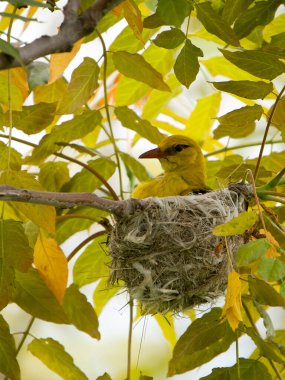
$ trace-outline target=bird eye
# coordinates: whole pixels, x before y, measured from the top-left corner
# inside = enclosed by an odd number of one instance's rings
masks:
[[[189,145],[179,144],[174,147],[175,151],[176,152],[180,152],[184,149],[188,147],[189,147]]]

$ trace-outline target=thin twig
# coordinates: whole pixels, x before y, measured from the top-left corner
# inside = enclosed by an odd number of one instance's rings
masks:
[[[76,247],[74,249],[68,256],[67,259],[68,262],[75,256],[78,251],[91,241],[95,239],[100,236],[102,236],[106,234],[106,231],[102,230],[103,231],[99,231],[89,236],[84,240]]]
[[[127,364],[127,375],[126,380],[131,380],[131,360],[132,342],[133,323],[133,308],[134,304],[131,296],[130,294],[129,309],[129,326],[128,341],[128,345]]]
[[[254,179],[256,179],[257,178],[260,165],[263,154],[264,149],[267,137],[273,116],[277,106],[285,90],[285,85],[284,85],[277,97],[272,107],[272,109],[268,118],[267,124],[265,130],[259,154],[257,162],[255,169],[254,175]]]

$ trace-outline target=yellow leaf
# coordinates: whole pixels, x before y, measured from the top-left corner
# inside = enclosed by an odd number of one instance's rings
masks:
[[[242,316],[241,312],[242,308],[241,297],[241,284],[238,272],[230,272],[228,276],[228,286],[227,290],[226,301],[222,313],[222,318],[227,319],[234,332],[238,326],[240,321],[242,321]]]
[[[143,25],[141,13],[137,5],[134,1],[135,0],[125,0],[122,5],[123,5],[124,13],[125,18],[128,23],[129,26],[132,30],[136,38],[141,41],[144,46],[144,41],[142,37]]]
[[[72,49],[70,52],[66,53],[59,53],[53,54],[51,55],[50,64],[50,74],[49,83],[51,83],[58,79],[63,73],[69,64],[76,55],[80,48],[82,43],[82,39],[81,39],[74,44]]]
[[[14,69],[10,69],[11,79],[12,84],[14,84],[20,91],[22,95],[22,100],[24,101],[27,97],[29,92],[29,88],[27,78],[27,71],[22,68],[12,68]],[[3,70],[5,71],[0,72],[0,75],[5,77],[8,78],[8,70]]]
[[[66,288],[68,275],[68,271],[67,260],[63,252],[56,241],[52,238],[44,236],[44,234],[40,233],[34,248],[34,263],[36,267],[47,286],[52,292],[60,303],[63,301],[64,296]]]
[[[165,315],[159,314],[155,314],[154,317],[160,327],[163,334],[165,338],[170,344],[173,348],[176,343],[177,339],[175,330],[173,314],[169,313]]]
[[[265,235],[271,246],[268,249],[265,254],[268,258],[272,258],[280,256],[280,255],[276,248],[279,247],[279,244],[270,232],[263,229],[262,228],[259,232],[264,235]]]
[[[113,14],[118,17],[121,15],[123,8],[123,4],[119,4],[119,5],[113,8],[112,11]]]

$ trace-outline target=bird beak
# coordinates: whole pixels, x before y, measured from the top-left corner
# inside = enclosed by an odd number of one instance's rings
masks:
[[[157,148],[147,151],[139,156],[139,158],[165,158],[167,157],[166,153],[160,150],[161,149],[157,147]]]

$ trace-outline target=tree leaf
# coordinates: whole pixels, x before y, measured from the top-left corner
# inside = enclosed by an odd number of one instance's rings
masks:
[[[123,51],[118,51],[113,53],[113,61],[116,68],[119,71],[124,75],[129,78],[131,78],[144,83],[148,85],[153,88],[163,91],[171,91],[168,85],[164,82],[161,74],[145,60],[142,56],[137,54],[133,54]]]
[[[151,178],[150,177],[147,171],[143,165],[133,157],[126,153],[122,152],[120,152],[120,156],[123,161],[125,165],[133,174],[140,182],[147,181]]]
[[[276,11],[279,6],[283,1],[277,0],[271,0],[270,2],[266,1],[260,1],[254,4],[254,6],[248,9],[244,12],[238,16],[234,25],[234,30],[238,37],[242,38],[246,36],[252,32],[254,28],[260,25],[267,25],[274,17]]]
[[[270,244],[267,239],[263,238],[257,240],[251,241],[239,247],[236,256],[236,263],[239,267],[246,266],[251,263],[255,261],[266,254],[267,250],[270,248]]]
[[[249,359],[239,358],[239,367],[240,379],[261,380],[259,379],[266,380],[270,380],[272,379],[265,365],[257,360]],[[239,374],[238,376],[237,364],[232,367],[218,368],[213,368],[211,374],[201,378],[200,380],[238,380]]]
[[[45,162],[40,167],[39,180],[41,184],[45,190],[53,192],[59,192],[62,186],[70,180],[68,167],[65,162]]]
[[[209,361],[222,352],[226,351],[231,344],[235,339],[236,335],[232,330],[227,322],[221,322],[221,309],[217,308],[213,308],[209,313],[205,314],[200,318],[196,320],[191,324],[183,335],[179,339],[175,347],[174,346],[173,356],[169,364],[168,376],[172,376],[176,374],[180,374],[195,368]]]
[[[271,120],[272,124],[278,128],[279,127],[281,127],[285,125],[285,96],[282,96],[278,102],[274,110],[274,112]],[[273,106],[271,106],[270,110],[269,108],[268,117],[269,117],[273,110]]]
[[[230,112],[218,118],[220,125],[215,129],[214,134],[214,138],[218,139],[225,136],[229,136],[233,138],[237,138],[244,137],[253,132],[255,128],[255,120],[258,120],[262,117],[263,109],[260,105],[256,105],[252,106],[246,106],[236,110]]]
[[[107,237],[105,235],[97,238],[86,248],[76,261],[73,268],[73,277],[74,283],[80,287],[85,285],[91,283],[98,281],[99,279],[108,277],[110,271],[107,265],[110,260],[107,256],[106,251],[108,250],[106,242]]]
[[[108,50],[111,52],[118,51],[123,51],[121,50],[127,51],[130,53],[135,53],[140,50],[141,50],[142,46],[142,42],[140,40],[132,38],[133,36],[133,32],[131,28],[127,26],[127,27],[123,29],[121,33],[117,36],[111,44]],[[153,33],[148,30],[143,30],[142,35],[141,34],[143,41],[148,40]],[[108,62],[108,67],[110,63],[112,62]]]
[[[11,98],[11,105],[8,98],[8,78],[0,75],[0,89],[1,87],[0,96],[0,103],[8,107],[11,106],[13,111],[20,111],[22,108],[23,101],[22,94],[20,90],[16,85],[12,83],[10,84]]]
[[[183,43],[185,39],[185,36],[183,32],[179,29],[175,28],[172,28],[169,30],[164,31],[157,35],[155,39],[152,41],[156,46],[168,49],[173,49],[177,47]]]
[[[224,6],[222,14],[223,19],[225,19],[228,23],[230,25],[234,22],[237,17],[245,11],[254,0],[226,0]]]
[[[79,291],[77,285],[71,284],[67,289],[64,297],[63,306],[64,310],[70,321],[77,329],[87,333],[93,338],[100,339],[100,334],[98,330],[98,319],[93,307],[87,300],[86,296]]]
[[[40,234],[35,245],[34,250],[34,263],[39,272],[47,286],[53,293],[59,302],[62,303],[66,289],[68,273],[67,260],[63,252],[54,239],[49,237],[45,237],[44,234]]]
[[[199,64],[198,57],[203,55],[202,51],[197,47],[191,43],[190,39],[187,39],[184,46],[177,57],[176,61],[174,65],[174,72],[177,78],[185,87],[189,88],[190,84],[194,81],[199,71]]]
[[[159,18],[159,19],[163,20],[163,23],[167,25],[173,25],[177,27],[180,27],[185,18],[185,17],[190,16],[190,12],[192,8],[190,4],[185,0],[158,0],[157,10],[157,14]]]
[[[32,156],[27,158],[28,163],[38,163],[42,161],[47,157],[60,149],[60,146],[55,143],[60,142],[69,142],[83,137],[89,133],[93,131],[100,122],[102,117],[99,111],[88,111],[90,110],[84,112],[80,115],[76,115],[70,120],[64,122],[59,125],[55,126],[50,133],[45,135],[41,140],[38,146],[33,149]]]
[[[71,180],[64,185],[62,189],[63,191],[74,192],[83,192],[85,191],[92,192],[101,186],[102,186],[102,181],[92,173],[85,168],[83,168],[80,172],[76,173],[71,179]],[[105,157],[102,157],[95,160],[88,161],[88,166],[100,174],[105,180],[109,180],[109,179],[115,172],[116,168],[116,164],[110,159]]]
[[[230,236],[235,235],[242,234],[248,229],[252,227],[258,220],[258,216],[255,212],[251,211],[247,211],[239,214],[239,215],[228,222],[225,223],[217,226],[212,231],[214,235],[219,236]]]
[[[226,298],[225,305],[224,305],[221,317],[227,320],[233,331],[235,331],[242,320],[242,316],[241,312],[242,308],[241,295],[241,284],[238,272],[230,272],[228,275],[228,282]]]
[[[211,82],[218,90],[230,93],[248,99],[264,99],[269,93],[273,91],[273,83],[268,83],[261,81],[252,81],[244,80],[242,81],[233,81],[215,82]]]
[[[34,99],[35,103],[51,103],[58,102],[63,97],[67,90],[68,85],[66,80],[63,78],[59,78],[59,79],[49,84],[38,86],[34,89]]]
[[[103,218],[109,215],[107,212],[88,207],[77,207],[67,212],[66,214],[62,215],[62,219],[57,223],[56,235],[56,239],[60,245],[68,238],[76,233],[87,229],[93,224]]]
[[[105,372],[104,374],[96,378],[98,379],[95,380],[112,380],[109,374]]]
[[[219,110],[220,105],[221,101],[221,95],[217,92],[215,93],[198,99],[196,105],[194,109],[191,113],[186,123],[185,134],[190,137],[199,142],[203,142],[208,139],[210,134],[211,128]],[[195,127],[199,124],[199,128]]]
[[[51,83],[60,78],[65,70],[76,55],[78,52],[80,48],[82,43],[82,39],[81,39],[74,44],[71,51],[66,53],[56,53],[51,55],[50,62],[50,70],[49,83]]]
[[[271,306],[280,306],[284,307],[285,305],[285,301],[283,297],[278,293],[276,291],[271,285],[260,279],[249,277],[249,286],[250,292],[252,296],[259,304]]]
[[[4,40],[0,38],[0,51],[14,58],[19,62],[22,64],[22,59],[18,50],[11,44]]]
[[[93,294],[93,301],[95,305],[95,309],[98,316],[99,317],[104,307],[112,297],[116,295],[121,289],[121,287],[119,286],[111,286],[106,279],[102,279],[97,286]]]
[[[38,133],[46,128],[51,124],[53,120],[56,107],[56,103],[39,103],[39,104],[28,106],[23,106],[22,111],[13,111],[13,127],[14,127],[24,132],[29,135]],[[8,126],[8,120],[9,116],[6,112],[6,123]]]
[[[28,272],[24,273],[16,271],[15,289],[13,295],[13,301],[25,311],[35,317],[43,320],[60,324],[65,324],[69,323],[68,319],[63,310],[63,309],[51,291],[47,287],[38,273],[35,269],[31,268]]]
[[[7,170],[9,165],[10,170],[11,169],[17,171],[21,170],[22,160],[21,154],[18,152],[13,148],[8,146],[3,142],[1,140],[0,145],[0,169],[3,170]]]
[[[271,80],[275,78],[281,74],[285,71],[285,64],[279,60],[273,55],[269,53],[263,52],[259,50],[253,50],[233,52],[221,49],[221,51],[225,58],[238,67],[258,77]]]
[[[52,234],[55,232],[55,208],[51,206],[31,204],[22,202],[24,203],[11,204],[19,215],[19,212],[23,213],[25,217],[29,219],[39,226],[47,231]],[[33,175],[24,171],[18,172],[8,170],[1,173],[0,179],[0,183],[7,184],[18,187],[26,189],[37,190],[42,191],[43,189],[40,184]]]
[[[82,63],[73,71],[71,79],[67,89],[67,91],[59,103],[57,107],[57,113],[62,114],[69,114],[73,113],[85,104],[95,90],[99,85],[98,81],[99,71],[99,67],[97,63],[91,58],[85,57]]]
[[[275,258],[273,258],[263,257],[259,264],[258,265],[258,272],[259,274],[264,280],[269,281],[278,281],[284,278],[285,276],[285,263]]]
[[[260,315],[263,320],[264,327],[266,328],[266,337],[267,339],[275,336],[275,333],[273,323],[269,315],[265,309],[259,303],[254,300],[253,301],[254,305]]]
[[[63,345],[51,338],[47,338],[45,339],[34,339],[28,346],[28,350],[35,356],[43,362],[46,366],[59,375],[62,379],[67,380],[88,380],[85,374],[74,364],[73,359],[65,350]]]
[[[149,121],[142,119],[133,111],[127,107],[124,106],[120,107],[115,107],[115,114],[120,121],[124,127],[131,129],[138,133],[143,137],[147,139],[152,143],[157,144],[165,137],[157,128],[152,126]]]
[[[16,358],[16,348],[14,339],[13,335],[11,335],[9,330],[9,326],[2,316],[0,314],[0,373],[12,380],[21,380],[20,372],[20,368]]]
[[[204,2],[195,4],[197,12],[197,16],[205,28],[208,32],[215,35],[220,38],[227,43],[234,46],[239,46],[239,39],[235,34],[233,30],[227,22],[216,13],[209,2]]]
[[[137,39],[141,41],[142,45],[144,45],[144,41],[142,37],[143,26],[142,17],[140,10],[137,4],[136,4],[134,0],[125,0],[122,4],[122,6],[124,10],[124,15],[126,20],[134,35]]]

